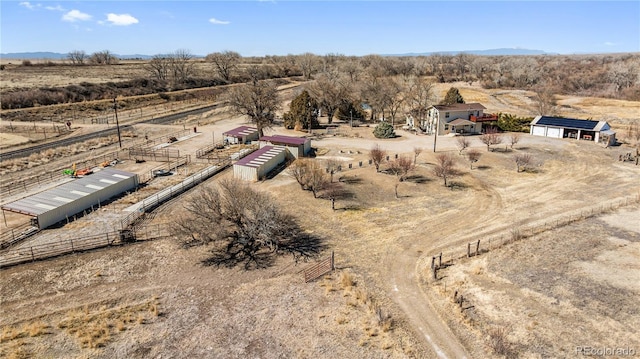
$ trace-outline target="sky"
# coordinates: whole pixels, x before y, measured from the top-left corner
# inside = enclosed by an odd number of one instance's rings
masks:
[[[329,53],[359,56],[370,54],[394,54],[510,48],[532,49],[561,54],[592,53],[640,52],[640,1],[479,1],[277,1],[260,0],[230,1],[150,1],[146,0],[130,1],[36,1],[14,1],[0,0],[0,53],[48,51],[63,53],[80,49],[88,53],[105,50],[121,55],[142,54],[146,55],[165,54],[181,49],[202,56],[215,52],[234,51],[244,56],[280,55],[310,53],[324,55]]]

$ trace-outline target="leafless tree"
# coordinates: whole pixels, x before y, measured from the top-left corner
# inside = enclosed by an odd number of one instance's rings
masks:
[[[192,77],[195,73],[195,65],[192,60],[194,57],[189,50],[183,49],[179,49],[171,54],[171,66],[173,74],[173,78],[175,82],[181,83],[185,82],[188,78]]]
[[[454,158],[451,154],[447,153],[441,153],[436,156],[436,163],[433,169],[434,174],[438,177],[443,178],[445,187],[447,186],[447,179],[456,175],[457,171],[455,167],[455,162]]]
[[[275,200],[265,192],[257,191],[235,180],[221,180],[216,188],[204,187],[184,205],[188,214],[176,220],[173,233],[187,247],[197,245],[214,244],[214,252],[219,254],[204,262],[214,264],[232,266],[244,262],[246,269],[265,266],[269,261],[265,257],[276,253],[289,252],[297,257],[310,255],[309,250],[319,243],[304,235],[291,216],[281,211]]]
[[[521,137],[521,133],[516,132],[512,132],[509,137],[510,141],[510,148],[514,149],[513,148],[513,146],[517,144],[520,141]]]
[[[219,52],[208,54],[205,59],[213,63],[220,78],[226,82],[230,82],[231,78],[232,72],[237,67],[240,62],[242,58],[240,54],[236,52],[230,51],[226,51],[222,52]]]
[[[330,183],[333,183],[334,175],[334,174],[338,172],[341,167],[341,162],[335,159],[328,159],[326,162],[326,167],[330,175]]]
[[[324,168],[319,165],[316,161],[309,159],[302,158],[294,161],[289,167],[288,172],[294,177],[301,187],[302,189],[312,191],[314,195],[314,198],[317,198],[318,193],[324,189],[329,183]]]
[[[417,165],[417,159],[419,155],[423,152],[423,148],[419,147],[415,147],[413,148],[414,156],[414,166]]]
[[[387,154],[387,152],[381,148],[378,144],[375,144],[369,152],[369,158],[373,163],[376,169],[376,173],[380,171],[380,166],[382,162]]]
[[[85,51],[81,50],[72,50],[74,51],[70,51],[67,55],[68,60],[74,65],[84,65],[88,57]]]
[[[528,153],[520,153],[513,156],[515,162],[517,166],[517,172],[525,171],[527,168],[533,164],[534,159],[532,155]]]
[[[245,115],[257,126],[260,137],[264,136],[264,128],[268,128],[272,126],[276,112],[279,108],[279,101],[277,88],[274,82],[268,81],[259,81],[255,78],[253,81],[230,89],[227,96],[231,112],[238,115]]]
[[[410,83],[408,92],[406,97],[408,109],[411,114],[418,122],[418,127],[422,126],[425,119],[428,107],[435,102],[434,88],[434,84],[425,78],[415,77]],[[432,129],[426,129],[430,131]]]
[[[302,190],[306,189],[307,180],[308,176],[309,168],[309,164],[308,159],[299,158],[290,164],[287,170],[289,174],[290,174],[296,179]]]
[[[320,59],[317,55],[310,53],[305,53],[295,57],[297,66],[299,67],[302,72],[303,76],[306,80],[310,80],[315,72],[317,71],[318,65],[320,63]]]
[[[539,115],[544,116],[552,115],[555,110],[556,106],[555,91],[552,85],[539,84],[541,85],[535,87],[535,92],[534,101],[536,106],[536,110]]]
[[[170,56],[164,55],[155,55],[145,66],[145,68],[150,75],[154,78],[160,80],[167,80],[169,75],[171,72],[171,65],[172,67]]]
[[[463,151],[469,147],[470,146],[470,142],[468,138],[465,136],[458,136],[456,139],[456,144],[459,150],[459,154],[461,155]]]
[[[331,124],[335,113],[342,101],[349,98],[351,92],[346,82],[339,78],[338,73],[326,72],[319,75],[314,83],[309,87],[309,91],[321,107],[325,109],[328,117],[328,123]]]
[[[398,198],[398,186],[399,182],[403,182],[406,176],[414,167],[413,163],[409,157],[402,156],[389,163],[388,172],[393,174],[397,177],[398,181],[395,185],[395,197]]]
[[[478,150],[474,149],[470,149],[470,150],[466,152],[466,157],[470,164],[470,169],[473,169],[473,163],[477,162],[480,158],[481,157],[481,153]]]
[[[388,111],[391,121],[392,126],[395,125],[395,121],[396,117],[403,107],[404,105],[405,91],[402,85],[397,81],[392,78],[387,78],[382,84],[383,91],[383,95],[385,99],[383,102],[384,106]]]
[[[111,65],[117,63],[117,58],[108,50],[102,50],[104,51],[99,51],[92,54],[89,58],[89,62],[96,65]]]
[[[480,141],[487,146],[487,151],[490,151],[490,146],[502,143],[502,137],[498,132],[496,129],[491,128],[486,130],[484,134],[482,134],[479,138]]]

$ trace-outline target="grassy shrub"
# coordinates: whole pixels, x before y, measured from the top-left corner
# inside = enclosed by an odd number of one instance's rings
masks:
[[[392,138],[396,137],[396,135],[393,126],[387,122],[382,122],[374,128],[373,133],[376,138]]]

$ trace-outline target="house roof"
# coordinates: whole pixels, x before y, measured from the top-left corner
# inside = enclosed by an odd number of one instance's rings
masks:
[[[461,125],[475,125],[475,123],[471,121],[460,118],[458,118],[448,123],[450,125],[456,125],[454,126]]]
[[[556,117],[544,116],[537,116],[531,123],[531,125],[541,125],[566,128],[595,131],[608,130],[609,128],[608,124],[604,121],[597,121],[577,119]]]
[[[463,111],[480,110],[484,110],[487,108],[482,105],[483,104],[477,103],[465,103],[461,104],[442,105],[438,105],[432,106],[435,108],[440,111]]]
[[[260,141],[265,141],[274,144],[293,145],[298,146],[304,144],[309,139],[305,138],[288,136],[278,135],[274,135],[272,136],[264,136],[260,138]]]
[[[129,178],[136,176],[136,174],[118,170],[111,168],[105,168],[85,177],[80,178],[51,189],[21,199],[4,205],[1,208],[8,211],[37,216],[79,199],[85,196],[98,191]]]
[[[257,132],[258,130],[257,128],[248,126],[241,126],[225,132],[222,134],[227,136],[239,138],[241,137],[250,135]]]
[[[276,146],[265,146],[258,150],[257,150],[245,157],[236,162],[235,165],[238,165],[248,167],[252,167],[257,168],[282,152],[286,150],[284,147]]]

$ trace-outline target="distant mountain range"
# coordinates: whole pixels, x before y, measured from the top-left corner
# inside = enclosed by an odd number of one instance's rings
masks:
[[[513,48],[498,48],[500,49],[476,50],[443,51],[416,53],[392,54],[386,54],[381,56],[427,56],[436,54],[447,55],[456,55],[462,53],[485,56],[518,55],[555,55],[555,53],[550,53],[540,50]],[[5,59],[45,59],[58,60],[67,58],[67,53],[45,52],[21,52],[19,53],[0,53],[0,58]],[[115,54],[113,55],[121,59],[152,59],[152,55],[135,54],[129,55],[121,55]],[[201,57],[203,56],[195,55],[195,57]]]

